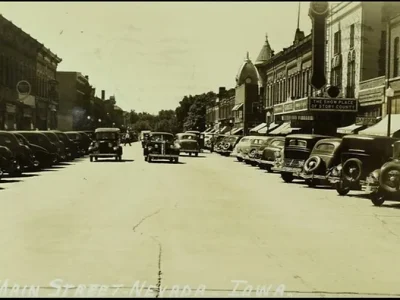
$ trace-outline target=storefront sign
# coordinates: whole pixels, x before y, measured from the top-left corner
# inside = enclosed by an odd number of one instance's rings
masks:
[[[284,112],[289,112],[294,110],[294,104],[291,100],[291,102],[285,103],[284,106]]]
[[[313,121],[314,119],[314,117],[313,116],[305,115],[283,115],[282,118],[283,121]]]
[[[358,106],[357,99],[335,98],[324,98],[320,97],[322,98],[310,98],[309,101],[309,111],[338,112],[357,112],[358,110]]]
[[[277,104],[279,105],[275,105],[274,108],[274,114],[279,114],[283,113],[284,109],[283,108],[283,104]]]
[[[371,126],[377,123],[382,119],[378,117],[356,117],[356,123],[354,124],[358,125],[367,126]]]
[[[302,99],[293,100],[280,104],[274,105],[274,113],[275,115],[280,114],[292,113],[304,111],[308,109],[307,102],[308,104],[308,98],[304,98]]]

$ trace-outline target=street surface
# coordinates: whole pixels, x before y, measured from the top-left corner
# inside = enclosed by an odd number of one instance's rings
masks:
[[[236,162],[236,158],[204,153],[199,157],[181,157],[180,164],[144,162],[140,143],[134,143],[124,148],[124,162],[91,162],[85,158],[46,172],[35,173],[17,180],[5,179],[0,183],[2,207],[0,219],[1,247],[0,295],[9,296],[15,283],[20,286],[18,297],[25,284],[24,295],[36,292],[31,286],[40,286],[39,296],[103,295],[124,297],[149,296],[265,296],[288,296],[299,297],[312,296],[316,297],[400,295],[399,275],[400,261],[397,256],[400,251],[400,205],[390,201],[381,208],[373,207],[370,201],[359,197],[339,197],[334,190],[312,189],[300,184],[284,184],[279,176]],[[265,294],[256,293],[257,286],[265,286]],[[238,285],[236,294],[232,294],[237,281],[247,281]],[[99,288],[90,284],[104,285],[99,294]],[[56,287],[70,284],[70,289]],[[139,286],[144,287],[140,295]]]

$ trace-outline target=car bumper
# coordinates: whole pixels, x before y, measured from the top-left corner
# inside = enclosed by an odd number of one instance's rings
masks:
[[[328,177],[323,175],[309,174],[300,173],[299,176],[304,179],[308,180],[308,179],[312,180],[315,179],[320,180],[324,180],[324,181],[328,179]]]
[[[258,163],[262,165],[267,165],[274,166],[275,162],[274,161],[270,161],[261,160],[260,159]]]
[[[298,168],[288,167],[283,166],[281,167],[277,167],[276,169],[280,170],[276,172],[286,173],[290,173],[294,176],[296,177],[300,177],[300,174],[302,170],[302,168]],[[273,167],[272,169],[274,171],[275,171]]]
[[[105,157],[103,158],[108,157],[115,157],[119,155],[115,153],[92,153],[91,152],[90,157],[98,157],[100,158]]]
[[[189,153],[199,153],[200,151],[199,150],[187,149],[180,149],[180,152]]]
[[[149,157],[157,159],[166,159],[177,158],[180,156],[176,154],[167,154],[169,155],[165,154],[164,155],[162,154],[148,154]]]
[[[328,177],[327,179],[330,184],[336,184],[340,182],[341,180],[341,178],[339,177]]]

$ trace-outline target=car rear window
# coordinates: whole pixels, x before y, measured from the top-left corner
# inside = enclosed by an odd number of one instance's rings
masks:
[[[116,139],[118,138],[118,134],[113,132],[100,132],[96,133],[96,138],[99,139]],[[79,140],[79,136],[77,135],[73,135],[72,138],[76,140]]]
[[[307,141],[303,140],[295,139],[290,139],[288,142],[288,146],[293,146],[305,148],[307,147]]]
[[[318,150],[324,152],[332,153],[334,151],[335,147],[333,144],[327,143],[321,143],[316,146],[316,150]]]
[[[283,147],[284,145],[284,141],[276,140],[272,142],[271,145],[273,147]]]

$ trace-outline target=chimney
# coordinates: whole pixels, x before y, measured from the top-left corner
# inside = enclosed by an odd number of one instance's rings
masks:
[[[224,87],[219,87],[219,94],[218,92],[219,96],[223,96],[226,92],[226,88]]]
[[[85,76],[86,80],[89,81],[89,76]]]
[[[101,90],[101,98],[104,102],[105,98],[105,90]]]

